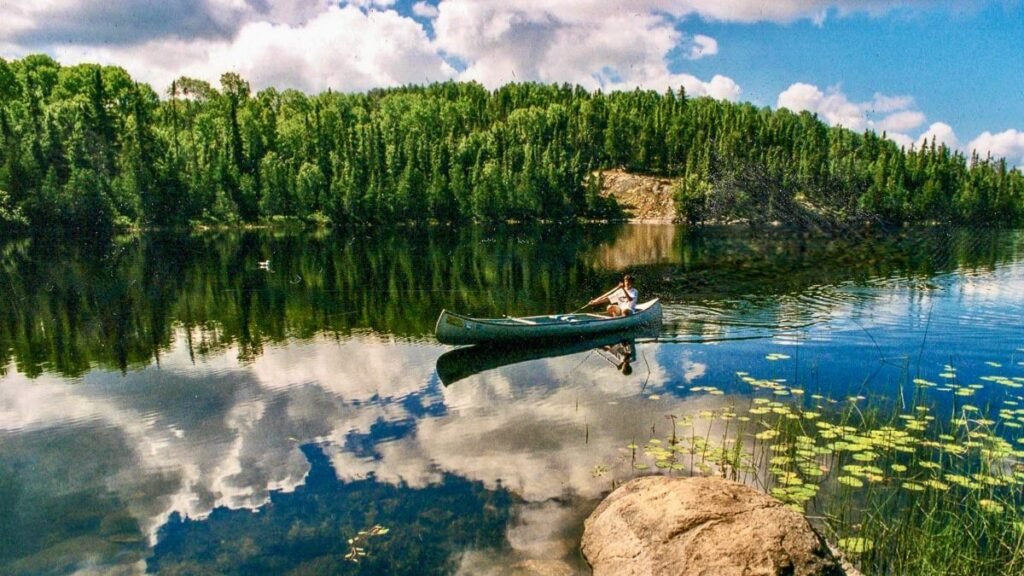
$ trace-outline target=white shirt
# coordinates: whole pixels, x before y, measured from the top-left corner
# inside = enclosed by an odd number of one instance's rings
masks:
[[[635,312],[636,306],[638,302],[638,290],[634,287],[627,289],[623,287],[618,292],[618,296],[616,299],[616,303],[620,309],[624,311],[628,309],[631,312]]]

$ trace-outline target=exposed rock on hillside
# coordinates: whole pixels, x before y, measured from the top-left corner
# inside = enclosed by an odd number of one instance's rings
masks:
[[[672,193],[673,179],[649,176],[628,173],[621,169],[601,171],[601,176],[603,183],[601,195],[607,197],[613,197],[629,219],[637,221],[672,222],[676,216]]]
[[[703,224],[732,224],[741,223],[791,226],[803,230],[830,233],[856,231],[877,218],[859,212],[855,207],[820,201],[814,203],[802,194],[788,194],[780,188],[781,184],[764,174],[763,167],[755,166],[719,178],[710,185],[712,191],[705,206],[696,217],[696,221]],[[600,196],[614,199],[627,219],[634,222],[669,223],[679,222],[685,218],[677,213],[672,191],[677,179],[629,173],[621,168],[594,173],[602,178]]]

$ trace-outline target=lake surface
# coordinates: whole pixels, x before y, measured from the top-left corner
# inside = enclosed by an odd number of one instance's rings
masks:
[[[292,573],[497,574],[512,568],[587,571],[578,549],[583,520],[612,487],[641,473],[629,445],[670,434],[676,419],[748,404],[757,391],[740,376],[775,379],[803,392],[806,403],[855,400],[871,405],[904,405],[924,392],[913,380],[936,384],[925,392],[937,415],[963,407],[960,389],[970,387],[969,403],[986,412],[1020,400],[1024,371],[1024,231],[930,229],[836,239],[812,238],[776,230],[714,229],[694,233],[669,225],[398,230],[358,234],[290,234],[263,232],[177,236],[155,234],[94,245],[25,239],[0,245],[0,572],[5,573]],[[437,344],[431,332],[442,307],[477,316],[527,315],[576,310],[628,271],[635,275],[642,299],[660,297],[666,310],[660,336],[635,341],[630,373],[624,374],[611,347],[477,354]],[[1020,440],[1019,428],[1002,429],[1009,440]]]

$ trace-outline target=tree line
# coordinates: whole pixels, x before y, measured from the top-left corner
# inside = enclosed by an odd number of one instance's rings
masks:
[[[218,87],[186,76],[174,81],[163,98],[119,67],[90,64],[62,66],[46,55],[0,62],[0,223],[7,230],[56,228],[177,227],[199,224],[244,224],[286,219],[341,225],[406,222],[519,221],[616,217],[616,204],[600,196],[596,170],[613,167],[677,178],[676,199],[681,218],[694,222],[736,219],[788,219],[808,214],[831,220],[871,219],[889,222],[1021,223],[1024,219],[1024,175],[1001,159],[964,154],[933,141],[907,151],[881,135],[828,127],[813,115],[686,96],[684,90],[601,93],[570,85],[510,84],[490,92],[476,83],[449,82],[348,94],[329,91],[315,95],[271,88],[256,92],[237,73],[222,74]]]

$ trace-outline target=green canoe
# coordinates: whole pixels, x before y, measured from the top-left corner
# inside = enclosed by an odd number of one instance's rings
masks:
[[[638,305],[634,314],[628,316],[616,317],[590,313],[581,313],[487,319],[472,318],[445,310],[440,313],[435,329],[436,338],[442,343],[455,345],[499,343],[516,343],[557,340],[578,337],[586,337],[625,331],[643,327],[657,326],[661,325],[662,311],[658,298]]]

